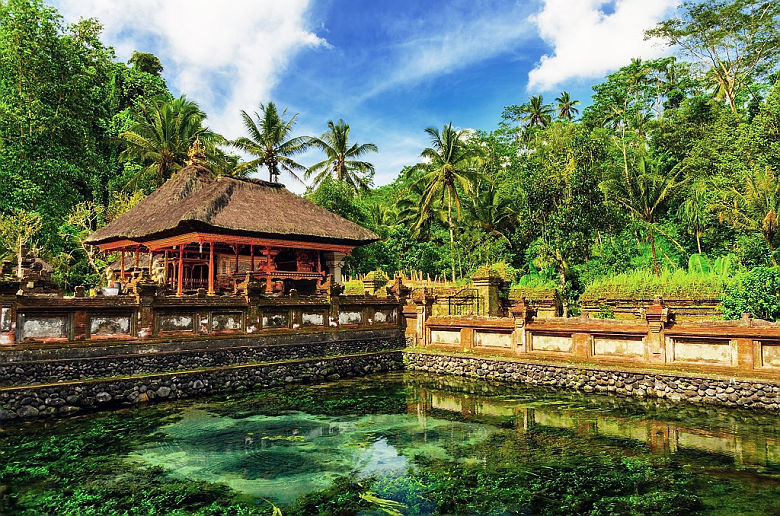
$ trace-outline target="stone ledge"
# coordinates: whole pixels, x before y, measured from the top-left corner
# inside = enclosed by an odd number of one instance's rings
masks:
[[[210,367],[249,364],[274,361],[344,355],[402,349],[405,343],[398,330],[373,330],[334,337],[330,334],[317,339],[307,335],[285,340],[263,338],[248,342],[243,339],[237,342],[220,340],[216,346],[181,350],[176,347],[149,347],[137,348],[134,353],[99,355],[85,357],[51,358],[49,354],[38,355],[38,359],[21,361],[0,363],[0,384],[4,387],[73,381],[94,378],[133,376],[171,371],[205,369]],[[245,344],[229,346],[225,344]]]
[[[666,371],[631,370],[591,365],[565,364],[490,357],[466,356],[460,354],[427,352],[406,350],[403,352],[405,368],[414,371],[424,371],[436,374],[483,378],[488,380],[575,389],[586,392],[600,392],[642,398],[657,398],[701,404],[768,410],[774,412],[780,411],[780,384],[774,381],[699,375]]]

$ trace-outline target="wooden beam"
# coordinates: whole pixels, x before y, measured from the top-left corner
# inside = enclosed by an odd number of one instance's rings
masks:
[[[122,240],[99,244],[97,246],[101,252],[111,251],[115,251],[123,248],[136,246],[140,243],[130,240],[124,239]]]
[[[311,249],[317,249],[325,251],[336,251],[348,253],[357,246],[355,245],[316,243],[293,240],[247,237],[209,233],[191,232],[177,236],[145,242],[142,244],[154,250],[161,250],[166,247],[183,244],[212,242],[230,245],[251,245],[288,248]]]

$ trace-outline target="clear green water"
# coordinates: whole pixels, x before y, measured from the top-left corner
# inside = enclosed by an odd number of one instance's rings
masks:
[[[285,514],[518,514],[547,513],[780,514],[780,422],[777,415],[659,403],[537,389],[489,385],[483,382],[407,374],[391,374],[321,385],[251,392],[203,401],[173,403],[111,413],[94,414],[64,421],[13,426],[0,431],[0,487],[4,513],[53,514],[152,514],[189,513],[218,514],[270,514],[275,505]]]

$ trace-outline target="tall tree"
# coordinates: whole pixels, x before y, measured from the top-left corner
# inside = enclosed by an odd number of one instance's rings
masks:
[[[0,250],[5,251],[5,255],[12,255],[16,257],[17,273],[18,278],[22,278],[22,261],[24,257],[23,252],[24,248],[33,244],[33,239],[41,229],[42,225],[42,218],[40,214],[19,209],[12,209],[8,215],[0,214]]]
[[[581,103],[577,100],[572,100],[568,91],[564,91],[555,99],[558,118],[571,121],[580,112],[575,106]]]
[[[113,67],[113,51],[99,42],[100,23],[88,18],[66,28],[57,11],[38,0],[9,0],[0,2],[0,212],[7,213],[14,207],[39,212],[43,218],[42,244],[57,245],[56,227],[71,205],[99,193],[104,187],[104,170],[108,169],[100,144],[105,141],[105,121],[108,116],[105,85]]]
[[[780,3],[769,0],[737,0],[715,1],[685,1],[678,10],[677,16],[663,21],[645,33],[646,37],[660,37],[706,67],[707,76],[717,84],[719,94],[733,111],[737,111],[739,95],[749,88],[753,81],[766,77],[776,67],[780,51]]]
[[[326,176],[331,175],[336,179],[347,183],[357,191],[362,190],[367,190],[369,185],[365,178],[375,170],[372,163],[358,159],[370,152],[378,152],[377,146],[373,143],[359,144],[355,143],[350,145],[349,138],[350,126],[341,119],[336,123],[328,121],[328,130],[318,138],[312,138],[309,144],[322,150],[327,155],[325,159],[311,166],[305,173],[305,178],[309,179],[311,175],[315,174],[313,183],[314,187],[318,186]]]
[[[668,167],[664,164],[652,161],[642,153],[633,160],[628,154],[625,144],[621,149],[623,157],[622,167],[612,171],[600,186],[608,198],[628,209],[632,216],[645,224],[648,230],[650,243],[652,251],[654,273],[660,276],[660,270],[657,258],[655,235],[657,216],[660,207],[683,182],[678,180],[682,169],[679,165],[672,167]]]
[[[443,202],[446,198],[447,214],[447,221],[450,239],[451,269],[453,282],[456,274],[454,244],[455,221],[460,218],[461,208],[461,200],[459,189],[465,193],[470,193],[480,174],[474,165],[484,152],[479,147],[468,143],[466,130],[455,130],[451,122],[440,131],[432,126],[424,131],[430,136],[431,146],[424,149],[420,156],[429,161],[417,165],[427,172],[418,180],[426,186],[420,202],[420,218],[415,228],[421,227],[437,201]],[[453,203],[456,210],[456,215],[453,219]]]
[[[707,185],[705,181],[700,181],[692,186],[685,199],[678,207],[678,214],[691,233],[695,236],[696,240],[698,253],[702,254],[701,238],[707,230],[711,223],[711,219],[712,215],[709,202],[707,190]]]
[[[132,65],[136,69],[142,72],[159,76],[164,69],[162,64],[159,59],[154,54],[136,51],[135,50],[127,63]]]
[[[310,146],[311,138],[303,136],[291,137],[292,130],[298,115],[292,115],[289,119],[285,119],[286,109],[280,113],[275,103],[269,102],[265,104],[260,104],[260,113],[254,112],[254,118],[245,111],[241,111],[243,122],[249,136],[239,138],[231,142],[233,146],[255,157],[235,168],[237,173],[258,169],[261,166],[265,166],[269,173],[269,180],[273,182],[277,181],[282,169],[297,181],[303,182],[296,172],[306,172],[307,168],[296,162],[293,157],[303,152]]]
[[[157,98],[141,105],[134,112],[134,122],[128,130],[119,135],[125,146],[122,156],[123,160],[136,159],[146,166],[134,178],[135,182],[144,174],[150,174],[155,177],[158,183],[162,183],[186,164],[190,147],[197,138],[206,146],[207,157],[213,155],[214,146],[223,139],[203,125],[206,116],[194,102],[187,100],[184,95],[176,99]]]

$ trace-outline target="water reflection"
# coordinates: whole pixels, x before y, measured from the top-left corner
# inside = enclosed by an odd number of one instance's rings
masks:
[[[514,401],[486,400],[444,393],[420,390],[418,394],[421,399],[410,405],[410,409],[417,413],[421,424],[425,427],[428,414],[433,410],[457,413],[466,419],[478,416],[511,417],[516,421],[518,431],[523,432],[537,425],[572,430],[576,435],[588,438],[604,437],[631,440],[647,444],[653,451],[669,454],[675,453],[679,450],[690,449],[733,457],[736,464],[780,467],[780,441],[776,435],[768,436],[763,432],[737,426],[723,430],[703,429],[652,419],[629,419],[600,414],[580,407],[566,408],[555,406],[529,406]]]
[[[582,449],[597,454],[603,449],[685,458],[685,463],[704,467],[713,462],[754,475],[780,470],[780,429],[775,415],[630,400],[606,396],[502,386],[451,378],[432,378],[419,375],[388,375],[380,378],[343,381],[337,384],[291,390],[286,403],[272,402],[262,393],[239,404],[201,403],[184,407],[175,422],[160,427],[161,438],[132,453],[131,460],[147,465],[160,465],[177,477],[225,483],[239,492],[283,504],[293,503],[300,495],[329,488],[337,477],[355,473],[359,476],[403,476],[418,466],[419,458],[470,463],[496,459],[496,455],[486,451],[492,442],[539,443],[529,436],[539,432],[562,432]],[[302,411],[300,397],[314,400]],[[345,396],[354,396],[354,406],[342,403]],[[381,399],[392,401],[379,407]],[[359,403],[367,399],[378,402]]]

